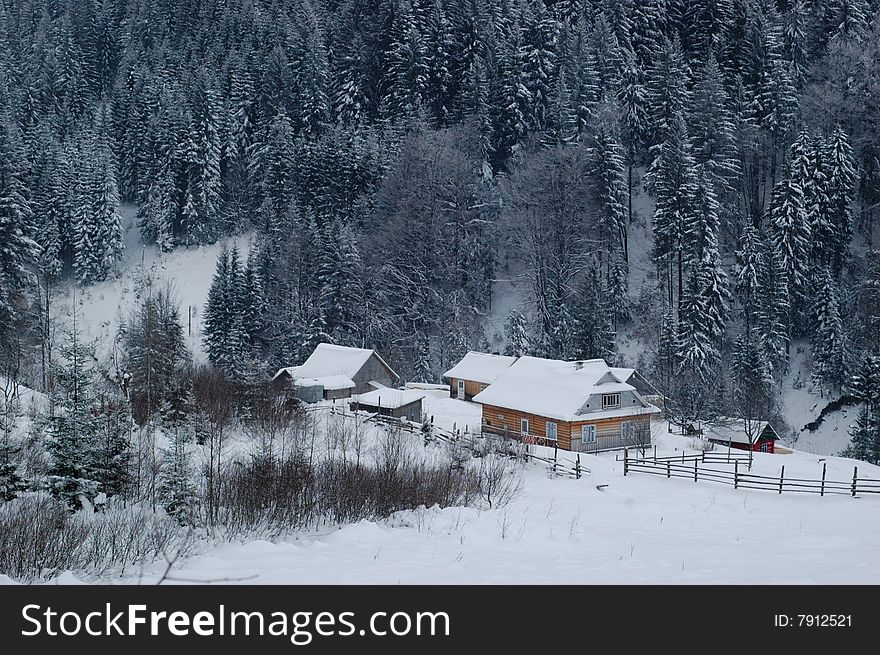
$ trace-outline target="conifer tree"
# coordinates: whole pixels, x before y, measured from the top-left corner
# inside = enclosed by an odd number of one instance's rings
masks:
[[[517,310],[513,310],[508,316],[505,322],[505,329],[506,345],[504,351],[504,355],[510,355],[519,357],[529,353],[529,346],[528,327],[526,318],[523,313]]]
[[[813,330],[811,336],[811,347],[813,362],[813,380],[822,389],[839,389],[844,382],[847,372],[847,365],[845,337],[842,324],[838,288],[826,267],[816,275],[813,291]]]
[[[576,359],[592,359],[599,358],[612,362],[616,355],[614,326],[607,305],[602,299],[606,295],[600,271],[596,265],[592,265],[587,270],[581,283],[573,314],[574,318],[571,337],[571,352],[568,354]]]
[[[812,238],[812,226],[805,204],[803,188],[798,183],[794,168],[789,168],[774,188],[770,218],[770,239],[777,254],[786,280],[792,311],[797,312],[804,308],[808,291]]]

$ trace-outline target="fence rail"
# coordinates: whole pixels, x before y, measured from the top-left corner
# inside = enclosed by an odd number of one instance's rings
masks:
[[[880,494],[880,483],[875,479],[858,477],[858,466],[854,467],[852,478],[846,481],[826,479],[827,465],[823,464],[821,479],[797,478],[785,478],[785,466],[782,466],[778,477],[758,474],[740,470],[741,458],[735,458],[730,461],[717,461],[703,458],[699,455],[665,458],[630,457],[629,450],[625,450],[623,459],[625,476],[631,473],[640,473],[664,476],[668,478],[683,478],[696,482],[700,480],[730,485],[736,488],[769,491],[777,493],[812,493],[820,495],[849,495],[854,497],[863,494]],[[705,462],[720,464],[733,464],[733,470],[699,466]]]
[[[485,440],[484,434],[457,429],[450,430],[438,427],[429,422],[430,430],[426,432],[424,423],[419,423],[400,418],[359,410],[349,410],[343,407],[331,406],[327,409],[333,414],[346,417],[358,416],[366,422],[374,422],[396,427],[409,434],[424,437],[426,445],[429,441],[437,441],[448,444],[458,444],[474,452],[481,452],[480,442]],[[515,457],[521,457],[528,463],[546,464],[552,474],[578,479],[590,473],[590,469],[580,463],[580,455],[576,453],[576,459],[572,461],[559,457],[556,448],[552,458],[539,455],[534,452],[531,444],[523,444],[518,439],[509,438],[510,443],[522,444],[525,451],[500,451],[499,454]],[[496,436],[504,437],[504,435],[492,433]]]

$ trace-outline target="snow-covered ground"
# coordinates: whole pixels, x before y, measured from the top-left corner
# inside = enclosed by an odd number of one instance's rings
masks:
[[[504,507],[428,508],[398,513],[386,521],[368,521],[306,533],[295,533],[275,543],[261,540],[217,546],[175,564],[170,582],[324,583],[417,584],[444,583],[583,583],[880,584],[880,497],[819,496],[744,490],[713,483],[639,474],[623,475],[619,452],[580,457],[591,473],[579,479],[552,477],[544,464],[524,465],[518,495]],[[818,478],[825,463],[829,480],[849,480],[857,463],[860,475],[880,478],[880,468],[837,457],[823,458],[797,451],[790,455],[756,453],[753,473],[776,476],[784,464],[787,477]],[[443,390],[429,390],[425,408],[441,427],[460,426],[478,423],[477,406],[450,398]],[[696,451],[697,441],[667,433],[665,423],[654,424],[658,456]],[[161,576],[166,564],[158,562],[136,576],[100,580],[111,583],[153,583]],[[72,583],[77,579],[67,573],[53,582]],[[413,448],[425,448],[420,437],[411,436]],[[574,454],[559,452],[560,457],[573,458]]]
[[[249,235],[221,240],[214,244],[191,249],[180,248],[168,253],[160,253],[155,245],[143,245],[137,229],[135,210],[131,207],[125,207],[122,212],[126,247],[116,275],[103,282],[83,288],[78,287],[75,294],[70,286],[65,287],[53,302],[52,308],[54,317],[69,325],[75,296],[77,311],[77,326],[87,339],[96,341],[98,357],[103,360],[111,356],[117,329],[121,321],[128,317],[138,300],[138,293],[147,279],[151,279],[156,288],[171,283],[180,306],[182,320],[187,336],[188,344],[197,360],[203,358],[201,331],[201,319],[216,264],[216,259],[223,247],[238,244],[243,261],[247,256],[250,243]]]

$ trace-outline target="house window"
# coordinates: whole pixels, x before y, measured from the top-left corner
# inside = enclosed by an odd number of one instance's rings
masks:
[[[549,422],[549,420],[546,424],[546,439],[549,441],[557,441],[557,424],[554,422]]]
[[[760,451],[763,452],[768,452],[770,451],[770,447],[768,442],[765,441],[760,443]]]
[[[621,437],[625,440],[633,440],[635,437],[635,423],[632,421],[626,421],[621,423]]]
[[[596,439],[596,425],[581,425],[581,440],[583,444],[590,443],[595,443]]]
[[[614,394],[603,394],[602,399],[602,405],[603,409],[615,408],[620,407],[620,393]]]
[[[487,387],[488,386],[484,384],[480,384],[479,387],[480,391],[484,391]]]
[[[521,434],[529,434],[529,420],[524,418],[521,418],[520,423],[520,430]]]
[[[458,399],[465,399],[465,381],[461,379],[457,381],[457,395]]]

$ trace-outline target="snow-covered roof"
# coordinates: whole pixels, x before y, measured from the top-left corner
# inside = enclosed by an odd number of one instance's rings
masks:
[[[384,388],[355,396],[353,401],[363,405],[374,406],[391,409],[399,408],[424,398],[425,394],[418,391],[409,389],[405,390],[401,390],[389,388]]]
[[[611,367],[610,370],[617,378],[623,382],[626,382],[635,373],[635,369],[631,368]]]
[[[326,390],[337,390],[354,388],[356,385],[350,378],[344,375],[332,375],[310,378],[302,377],[293,377],[294,385],[300,387],[308,387],[320,385]]]
[[[573,362],[524,356],[501,372],[489,386],[474,397],[474,401],[486,405],[492,405],[564,421],[573,421],[614,416],[654,413],[660,410],[650,404],[641,402],[631,407],[624,407],[607,410],[581,412],[589,398],[593,394],[635,391],[633,386],[619,381],[603,359],[597,359]]]
[[[504,370],[511,366],[518,359],[515,357],[470,351],[454,366],[444,373],[444,377],[468,380],[489,384]]]
[[[298,366],[283,368],[278,371],[273,379],[286,372],[293,378],[321,378],[341,375],[353,379],[370,357],[374,354],[391,373],[394,377],[398,377],[394,372],[374,350],[324,343],[320,343],[302,365]]]
[[[722,419],[722,422],[703,425],[703,435],[708,439],[723,442],[746,444],[752,443],[746,433],[746,426],[742,419]],[[778,439],[778,435],[767,421],[759,421],[752,425],[753,438],[756,442],[760,438]]]

